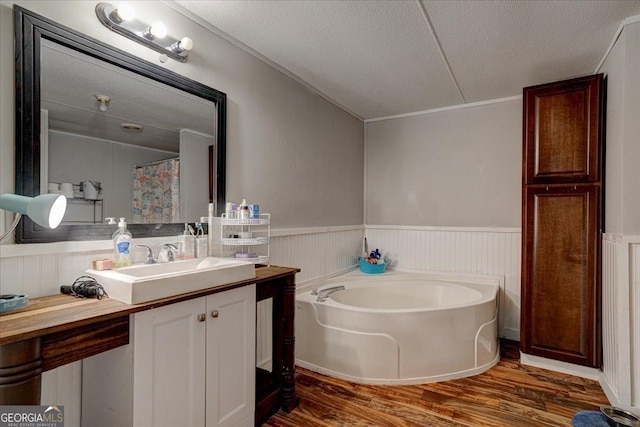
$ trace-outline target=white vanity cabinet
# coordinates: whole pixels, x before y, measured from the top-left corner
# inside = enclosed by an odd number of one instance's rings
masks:
[[[227,426],[253,426],[255,407],[255,388],[256,362],[255,358],[256,302],[256,284],[243,287],[206,297],[207,317],[206,338],[207,342],[206,361],[206,427]]]
[[[132,315],[130,344],[83,360],[82,425],[87,427],[114,426],[186,427],[243,426],[253,426],[255,403],[255,284],[238,288],[137,313]]]

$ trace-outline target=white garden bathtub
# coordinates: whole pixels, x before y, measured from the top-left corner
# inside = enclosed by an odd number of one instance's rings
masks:
[[[368,275],[356,271],[326,281],[316,287],[320,289],[343,285],[346,289],[332,294],[322,303],[310,291],[299,294],[296,299],[296,362],[299,366],[342,379],[365,384],[410,384],[440,381],[474,375],[486,371],[499,361],[499,346],[497,338],[499,278],[488,276],[452,276],[448,274],[387,272],[380,275]]]

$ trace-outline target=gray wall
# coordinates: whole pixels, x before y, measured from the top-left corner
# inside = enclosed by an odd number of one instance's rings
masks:
[[[242,198],[261,205],[262,212],[271,212],[274,227],[325,226],[361,224],[363,215],[363,164],[364,124],[273,68],[193,22],[167,5],[157,2],[135,2],[136,13],[148,22],[162,20],[170,24],[170,34],[177,36],[187,35],[194,40],[195,46],[187,63],[179,63],[172,60],[160,65],[159,54],[110,31],[99,23],[95,15],[95,1],[16,1],[22,6],[78,31],[226,93],[228,97],[227,146],[227,200],[239,202]],[[3,2],[1,7],[0,50],[1,78],[0,91],[0,188],[2,192],[13,191],[13,131],[13,31],[11,2]]]
[[[632,235],[640,235],[640,168],[637,163],[640,158],[640,73],[640,22],[627,25],[601,69],[607,76],[608,85],[607,100],[607,117],[605,171],[605,232]]]
[[[498,103],[366,123],[366,224],[400,225],[495,227],[521,227],[521,209],[522,102],[518,99]]]
[[[131,223],[133,190],[132,183],[132,169],[135,164],[144,164],[152,161],[174,157],[178,157],[178,153],[172,153],[138,147],[111,141],[65,133],[49,131],[49,181],[58,183],[67,182],[76,184],[87,180],[100,182],[102,187],[103,211],[97,210],[98,220],[108,217],[125,217]],[[65,221],[86,220],[86,218],[70,217],[65,216]]]

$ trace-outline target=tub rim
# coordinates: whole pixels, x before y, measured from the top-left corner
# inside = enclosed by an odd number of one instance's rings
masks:
[[[415,313],[431,311],[457,310],[484,304],[494,301],[497,309],[499,302],[499,294],[503,280],[503,276],[444,272],[394,269],[378,275],[366,274],[356,270],[318,282],[322,284],[319,289],[339,284],[346,280],[354,280],[357,287],[362,287],[367,285],[357,282],[377,281],[381,282],[386,277],[393,276],[397,280],[409,280],[419,278],[441,282],[448,282],[473,289],[482,293],[482,297],[477,300],[462,304],[456,304],[439,307],[397,308],[368,308],[340,303],[329,297],[323,302],[316,301],[316,296],[311,294],[312,289],[308,287],[296,296],[296,301],[309,303],[319,307],[333,308],[359,312],[392,314],[393,313]]]

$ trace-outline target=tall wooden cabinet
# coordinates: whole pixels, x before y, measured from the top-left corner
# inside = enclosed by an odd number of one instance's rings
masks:
[[[523,180],[521,341],[520,345],[522,353],[598,368],[601,363],[601,297],[600,282],[602,215],[602,179],[605,81],[600,74],[591,76],[526,88],[523,92]]]

